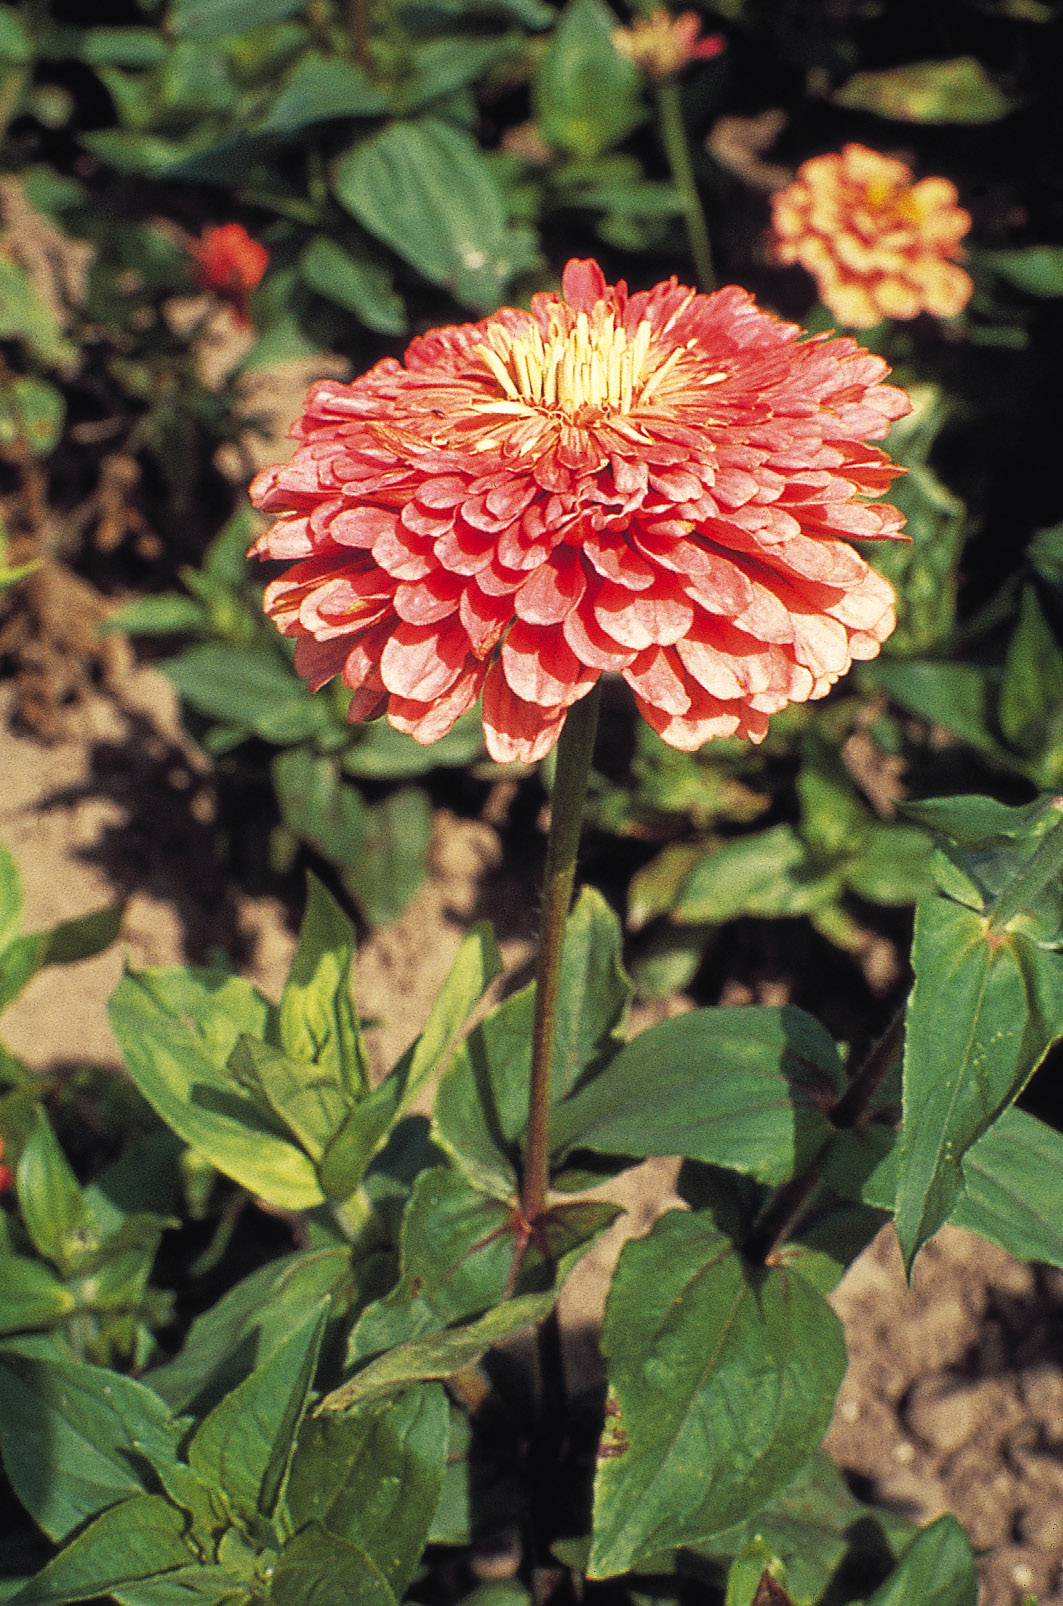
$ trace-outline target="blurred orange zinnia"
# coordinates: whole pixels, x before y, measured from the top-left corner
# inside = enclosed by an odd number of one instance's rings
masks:
[[[201,287],[213,292],[232,306],[239,320],[246,323],[248,298],[263,278],[269,259],[267,249],[239,223],[230,223],[207,229],[201,240],[191,242],[187,248],[197,267],[196,276]]]
[[[816,280],[820,299],[840,321],[852,328],[869,328],[884,318],[911,319],[924,310],[943,318],[958,315],[974,289],[969,275],[953,260],[962,254],[959,242],[972,225],[969,213],[958,205],[956,187],[944,177],[930,177],[915,183],[911,169],[904,163],[858,144],[847,144],[841,152],[810,158],[799,167],[794,182],[773,196],[773,247],[777,261],[801,264]]]
[[[848,542],[898,535],[903,518],[893,507],[861,501],[886,489],[895,470],[882,450],[865,445],[911,409],[905,393],[882,383],[888,367],[849,338],[799,339],[800,329],[765,313],[737,286],[704,296],[671,280],[639,294],[608,285],[595,261],[571,261],[564,272],[563,293],[534,296],[530,312],[505,308],[481,322],[433,330],[350,385],[326,380],[313,387],[293,433],[302,443],[290,463],[262,471],[250,490],[256,506],[280,517],[251,550],[262,558],[295,561],[265,592],[264,606],[282,632],[298,638],[295,665],[315,689],[339,673],[352,692],[350,719],[387,718],[425,744],[440,738],[480,695],[487,748],[495,760],[538,760],[554,745],[570,708],[608,670],[622,674],[647,720],[672,746],[690,750],[715,737],[764,738],[770,716],[789,702],[821,697],[856,658],[872,658],[894,626],[892,591]]]
[[[612,35],[614,47],[655,81],[661,82],[676,76],[693,60],[715,60],[726,48],[726,40],[719,34],[701,36],[701,19],[695,11],[686,11],[674,16],[662,4],[649,15],[636,17],[630,27],[616,29]]]

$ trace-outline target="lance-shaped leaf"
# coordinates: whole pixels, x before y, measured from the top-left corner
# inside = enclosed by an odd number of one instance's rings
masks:
[[[311,1160],[287,1135],[273,1111],[244,1092],[226,1065],[241,1033],[260,1039],[265,1035],[270,1015],[269,1005],[245,982],[222,971],[147,971],[125,975],[109,1004],[110,1019],[132,1079],[163,1120],[185,1141],[246,1188],[283,1208],[310,1209],[324,1198]]]
[[[1032,1115],[1014,1107],[1007,1109],[969,1151],[963,1161],[964,1189],[949,1219],[951,1223],[977,1233],[1021,1260],[1041,1262],[1063,1268],[1063,1223],[1059,1211],[1060,1180],[1063,1175],[1063,1136]]]
[[[447,1398],[440,1384],[412,1388],[394,1400],[363,1406],[345,1415],[327,1415],[306,1420],[301,1429],[285,1498],[292,1527],[296,1531],[315,1521],[330,1533],[360,1546],[376,1565],[398,1597],[402,1597],[420,1560],[440,1497],[449,1443],[449,1411]]]
[[[194,1321],[182,1348],[173,1360],[147,1374],[152,1388],[174,1411],[201,1416],[305,1324],[307,1309],[317,1305],[325,1295],[333,1295],[334,1304],[340,1304],[345,1287],[352,1281],[350,1251],[342,1247],[294,1253],[270,1263],[245,1278]]]
[[[492,1011],[461,1046],[438,1091],[432,1132],[472,1184],[505,1199],[516,1190],[516,1160],[527,1117],[527,1088],[530,1071],[534,987],[526,987]],[[561,1097],[607,1062],[620,1044],[632,990],[620,962],[620,924],[599,894],[587,888],[580,896],[566,925],[557,1010],[558,1024],[552,1078],[553,1098]]]
[[[773,1185],[788,1179],[809,1162],[831,1131],[824,1111],[844,1085],[844,1071],[831,1038],[813,1018],[790,1006],[775,1008],[720,1008],[697,1010],[662,1022],[636,1037],[611,1060],[605,1070],[555,1110],[552,1138],[557,1152],[583,1148],[601,1153],[637,1156],[675,1155],[741,1171]]]
[[[351,975],[355,954],[355,937],[352,923],[316,877],[309,876],[307,890],[307,902],[296,951],[279,1006],[278,1025],[281,1047],[291,1059],[316,1065],[340,1088],[355,1096],[364,1093],[369,1087],[368,1064],[351,998]]]
[[[907,1012],[904,1075],[904,1121],[898,1164],[896,1226],[907,1266],[951,1212],[963,1185],[961,1163],[967,1151],[1022,1088],[1063,1028],[1063,956],[1047,951],[1017,931],[994,932],[986,917],[939,895],[918,905],[912,962],[916,977]]]
[[[176,1464],[180,1433],[163,1402],[145,1385],[112,1371],[82,1363],[26,1353],[21,1345],[0,1346],[0,1439],[8,1478],[17,1494],[44,1532],[57,1542],[106,1507],[157,1486],[154,1475],[162,1468]]]
[[[866,1606],[910,1606],[917,1601],[920,1606],[976,1606],[978,1595],[978,1578],[975,1560],[963,1529],[953,1516],[946,1515],[937,1519],[915,1537],[898,1566],[883,1585],[870,1598]]]
[[[254,1532],[262,1519],[272,1519],[290,1465],[295,1437],[307,1405],[329,1307],[329,1299],[320,1301],[307,1320],[207,1415],[188,1446],[188,1465],[207,1485],[221,1488],[236,1516]]]
[[[194,1557],[184,1540],[185,1515],[162,1496],[142,1493],[120,1502],[99,1516],[14,1597],[19,1606],[58,1606],[106,1595],[126,1584],[187,1565]]]
[[[373,1155],[403,1111],[418,1097],[432,1076],[446,1065],[468,1017],[503,966],[491,926],[481,921],[464,938],[448,974],[435,999],[423,1032],[402,1056],[390,1074],[353,1109],[331,1143],[320,1166],[321,1184],[329,1198],[346,1199],[358,1186]]]
[[[601,1342],[607,1361],[608,1396],[595,1485],[590,1576],[610,1577],[675,1546],[707,1540],[756,1512],[790,1481],[825,1433],[847,1360],[841,1324],[813,1286],[785,1267],[751,1268],[705,1216],[675,1211],[661,1217],[648,1237],[626,1245],[610,1292]]]
[[[328,1532],[313,1522],[285,1546],[273,1570],[269,1595],[272,1606],[348,1606],[354,1601],[360,1606],[397,1606],[396,1597],[380,1570],[360,1546]]]
[[[351,1336],[349,1359],[353,1362],[481,1312],[513,1295],[544,1291],[553,1285],[557,1264],[586,1244],[615,1219],[617,1207],[593,1201],[553,1207],[542,1219],[541,1241],[523,1242],[513,1204],[504,1203],[471,1187],[461,1176],[442,1166],[420,1174],[403,1218],[400,1279],[393,1290],[365,1310]]]
[[[9,1334],[32,1328],[53,1326],[62,1321],[76,1307],[74,1296],[64,1282],[48,1267],[38,1260],[5,1252],[3,1256],[3,1274],[0,1283],[0,1334]]]

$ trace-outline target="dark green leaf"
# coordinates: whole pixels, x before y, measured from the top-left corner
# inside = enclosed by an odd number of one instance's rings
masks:
[[[554,1117],[553,1140],[557,1150],[578,1148],[631,1156],[677,1155],[739,1170],[771,1184],[788,1179],[812,1159],[831,1129],[823,1111],[844,1085],[844,1072],[831,1039],[813,1018],[790,1006],[780,1008],[722,1008],[697,1010],[661,1022],[629,1043],[594,1080],[558,1107]]]
[[[433,101],[477,80],[498,62],[514,52],[514,39],[466,34],[430,39],[415,45],[395,95],[394,109],[401,115],[409,115],[427,106]]]
[[[1063,297],[1063,246],[1037,245],[1023,248],[999,251],[986,251],[978,253],[978,261],[985,264],[1016,288],[1026,293],[1041,297]]]
[[[336,163],[332,179],[338,200],[363,226],[428,279],[448,289],[465,305],[481,311],[496,306],[513,276],[534,263],[535,253],[527,240],[509,229],[504,203],[482,151],[469,136],[441,120],[428,117],[392,123],[349,149]]]
[[[418,787],[406,787],[389,793],[377,803],[363,808],[360,850],[343,861],[342,876],[344,885],[371,924],[382,924],[400,914],[420,887],[427,873],[427,857],[432,831],[431,807],[427,794]]]
[[[278,1026],[281,1045],[289,1058],[318,1066],[334,1085],[357,1097],[369,1087],[368,1065],[351,997],[351,984],[356,942],[353,925],[336,901],[315,876],[307,877],[307,900],[297,948],[279,1005]]]
[[[608,1060],[624,1044],[628,1012],[633,990],[622,964],[622,933],[617,916],[599,892],[589,886],[581,891],[566,926],[563,963],[564,977],[559,994],[556,1021],[554,1083],[555,1093],[564,1097],[580,1082],[592,1079],[599,1064]]]
[[[310,1158],[288,1140],[271,1112],[242,1092],[226,1065],[241,1031],[262,1038],[270,1010],[248,983],[222,972],[147,971],[124,976],[109,1004],[111,1022],[133,1080],[164,1121],[186,1141],[239,1183],[283,1208],[304,1209],[321,1203],[323,1196]]]
[[[77,1235],[84,1232],[87,1225],[80,1187],[56,1139],[43,1108],[39,1105],[34,1108],[32,1126],[25,1140],[17,1169],[17,1190],[25,1224],[35,1247],[66,1275],[72,1268]]]
[[[1028,586],[1023,595],[1019,619],[1009,643],[997,709],[1001,731],[1011,744],[1022,752],[1035,757],[1045,749],[1044,760],[1049,774],[1059,773],[1063,778],[1063,652],[1038,603],[1034,589]]]
[[[285,746],[319,734],[331,721],[325,700],[315,700],[282,656],[268,648],[211,642],[186,649],[181,656],[159,665],[181,695],[198,713],[241,727],[267,741]]]
[[[7,1474],[16,1493],[44,1532],[57,1542],[107,1506],[156,1485],[151,1469],[176,1462],[179,1433],[163,1403],[148,1387],[112,1371],[69,1360],[58,1361],[16,1353],[13,1346],[0,1346],[0,1435]]]
[[[325,1155],[318,1174],[328,1198],[346,1199],[359,1185],[372,1156],[400,1115],[420,1095],[430,1078],[446,1066],[471,1011],[503,966],[491,928],[486,921],[477,924],[462,942],[447,977],[436,996],[425,1028],[387,1077],[353,1110]]]
[[[295,1330],[240,1384],[217,1405],[199,1426],[188,1447],[188,1464],[207,1486],[222,1489],[235,1515],[254,1531],[256,1518],[272,1518],[288,1472],[298,1428],[307,1405],[330,1303],[327,1297],[313,1309],[301,1327]]]
[[[0,259],[0,339],[23,340],[35,357],[51,367],[73,360],[75,349],[66,337],[56,313],[37,293],[24,269],[5,256]]]
[[[412,1388],[392,1401],[362,1406],[345,1416],[327,1415],[304,1421],[289,1480],[286,1505],[296,1532],[314,1520],[330,1533],[358,1545],[375,1563],[397,1596],[403,1596],[422,1554],[440,1496],[449,1440],[449,1412],[446,1394],[437,1383]]]
[[[912,963],[916,978],[907,1010],[904,1077],[904,1121],[899,1160],[896,1225],[907,1266],[950,1213],[962,1186],[961,1162],[966,1151],[1022,1088],[1063,1028],[1063,956],[1045,951],[1014,930],[990,939],[986,917],[940,896],[924,900],[917,909]]]
[[[183,1538],[185,1523],[183,1514],[160,1495],[141,1494],[120,1502],[97,1518],[13,1598],[19,1606],[57,1606],[105,1595],[126,1583],[189,1564],[192,1555]]]
[[[359,1606],[397,1606],[396,1597],[380,1570],[359,1546],[311,1524],[286,1545],[274,1569],[270,1584],[271,1606],[351,1606],[355,1600]]]
[[[1014,767],[1015,761],[992,734],[990,705],[994,674],[975,664],[917,662],[881,662],[865,673],[891,697],[911,712],[935,724],[941,724],[976,750],[995,762]]]
[[[304,10],[305,0],[174,0],[170,17],[171,25],[176,35],[207,42],[241,30],[258,28],[296,14]]]
[[[365,854],[366,812],[359,792],[341,781],[334,758],[303,745],[281,753],[272,762],[271,773],[283,822],[294,835],[307,842],[333,864],[347,866]]]
[[[306,283],[319,294],[354,314],[367,327],[381,334],[399,335],[407,332],[408,324],[403,303],[393,286],[393,275],[383,263],[354,255],[328,236],[319,234],[311,237],[300,258],[299,270]],[[425,761],[431,765],[431,755],[425,755]]]
[[[258,125],[257,132],[289,136],[312,124],[330,119],[374,116],[388,112],[389,99],[355,63],[337,56],[327,56],[311,51],[300,56],[289,74],[263,122]]]
[[[716,847],[697,865],[685,883],[671,911],[671,919],[684,924],[723,923],[742,915],[773,917],[801,915],[833,899],[838,889],[838,880],[826,877],[811,859],[807,846],[793,827],[780,824],[768,830],[739,837]]]
[[[846,882],[855,893],[869,901],[887,905],[905,905],[916,902],[932,890],[934,884],[931,870],[932,844],[928,834],[914,827],[892,822],[874,822],[868,826],[861,851],[845,871]]]
[[[602,1336],[609,1390],[595,1486],[594,1535],[589,1568],[592,1577],[611,1577],[662,1551],[705,1540],[752,1514],[787,1484],[815,1448],[826,1429],[847,1361],[841,1325],[820,1295],[800,1277],[780,1268],[750,1268],[705,1217],[674,1211],[661,1217],[648,1237],[626,1245],[610,1293]]]
[[[936,124],[988,123],[1003,118],[1016,104],[998,88],[976,57],[970,56],[951,59],[916,62],[875,72],[857,72],[832,97],[841,106],[903,121]]]
[[[69,1315],[75,1305],[74,1297],[64,1283],[44,1264],[28,1257],[4,1253],[3,1258],[3,1273],[0,1282],[0,1333],[5,1335],[26,1329],[56,1325]]]
[[[912,1606],[916,1601],[921,1606],[976,1606],[978,1595],[978,1576],[974,1557],[963,1530],[954,1517],[946,1515],[939,1518],[916,1536],[893,1574],[869,1599],[867,1606]]]
[[[533,83],[533,105],[542,132],[549,143],[574,156],[595,158],[623,139],[645,118],[640,95],[642,81],[640,71],[616,50],[612,37],[618,25],[616,14],[601,0],[569,0],[552,34]]]
[[[194,1321],[181,1351],[172,1361],[148,1374],[152,1388],[175,1411],[202,1415],[305,1325],[306,1311],[330,1293],[338,1305],[351,1272],[351,1255],[345,1247],[297,1252],[272,1262],[246,1277]]]
[[[967,1153],[963,1162],[964,1188],[949,1220],[997,1244],[1018,1259],[1063,1267],[1063,1228],[1058,1207],[1060,1179],[1063,1174],[1063,1136],[1033,1116],[1016,1108],[1008,1108]]]

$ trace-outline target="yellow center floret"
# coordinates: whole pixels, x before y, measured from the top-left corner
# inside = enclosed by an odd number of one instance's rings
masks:
[[[482,404],[483,409],[498,412],[524,412],[530,409],[558,410],[576,419],[584,409],[626,414],[652,394],[684,354],[685,347],[675,347],[662,362],[648,362],[653,327],[644,319],[631,335],[616,324],[612,309],[595,309],[590,319],[582,310],[569,328],[557,316],[551,318],[552,328],[546,337],[532,319],[519,334],[492,324],[485,343],[474,348],[502,389],[505,400]]]

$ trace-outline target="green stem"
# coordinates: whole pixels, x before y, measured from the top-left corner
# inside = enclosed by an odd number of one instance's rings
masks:
[[[549,1122],[554,1044],[564,931],[571,900],[588,781],[597,726],[601,683],[570,709],[558,743],[555,779],[551,797],[551,813],[540,924],[529,1099],[529,1114],[521,1191],[521,1206],[524,1221],[532,1225],[543,1212],[549,1183]]]
[[[1000,933],[1011,919],[1028,908],[1044,888],[1063,871],[1063,817],[1059,819],[1043,838],[1025,869],[1005,890],[991,908],[989,918],[989,933]],[[1063,816],[1063,797],[1054,797],[1048,806],[1058,815]]]
[[[656,84],[660,134],[675,185],[681,200],[691,252],[695,266],[699,289],[707,293],[717,288],[708,227],[696,184],[684,123],[678,81],[671,79]]]

